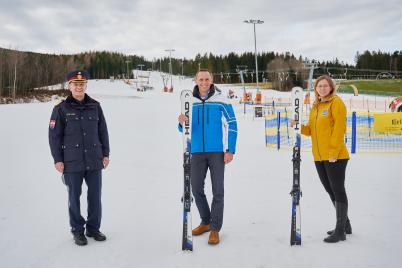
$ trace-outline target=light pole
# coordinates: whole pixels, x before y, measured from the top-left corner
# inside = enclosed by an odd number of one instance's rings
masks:
[[[173,88],[172,81],[172,67],[171,56],[172,52],[176,51],[173,49],[165,49],[166,52],[169,52],[169,71],[171,83],[171,88]]]
[[[252,23],[254,28],[254,36],[255,54],[255,59],[256,77],[256,81],[257,91],[259,91],[258,73],[258,68],[257,55],[256,38],[256,30],[255,25],[257,24],[261,24],[265,22],[261,20],[259,20],[258,20],[251,19],[243,21],[246,23]]]
[[[127,68],[127,79],[129,79],[129,70],[128,66],[131,61],[129,60],[124,61],[126,62]]]
[[[17,59],[15,62],[15,68],[14,81],[13,90],[12,97],[13,99],[13,103],[15,103],[16,93],[16,86],[17,72],[16,74],[17,68]]]

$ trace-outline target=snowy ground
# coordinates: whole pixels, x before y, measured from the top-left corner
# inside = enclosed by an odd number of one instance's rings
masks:
[[[179,90],[191,87],[192,80],[174,81],[176,93],[161,93],[162,83],[155,76],[155,91],[137,92],[122,82],[90,81],[88,93],[101,101],[108,123],[111,142],[111,165],[104,173],[103,188],[103,221],[101,230],[108,235],[108,241],[100,243],[90,239],[87,247],[79,247],[75,245],[69,232],[67,208],[67,193],[59,175],[53,167],[47,140],[47,127],[53,103],[0,105],[0,267],[231,267],[397,267],[399,263],[402,217],[400,212],[402,208],[401,154],[371,154],[353,155],[347,170],[347,187],[350,205],[350,216],[354,234],[347,236],[347,241],[335,244],[322,243],[326,231],[334,226],[335,214],[330,201],[319,182],[310,152],[302,154],[301,183],[303,194],[301,201],[303,246],[289,247],[292,165],[290,151],[275,151],[264,147],[264,122],[242,114],[242,106],[237,106],[239,130],[238,149],[233,162],[226,168],[225,213],[220,245],[212,246],[207,245],[208,236],[194,237],[194,253],[181,252],[182,205],[180,201],[182,186],[182,155],[181,138],[176,128],[179,109]],[[200,222],[195,204],[193,210],[193,227]],[[210,197],[210,184],[207,179],[206,189]],[[86,206],[83,193],[83,215]]]

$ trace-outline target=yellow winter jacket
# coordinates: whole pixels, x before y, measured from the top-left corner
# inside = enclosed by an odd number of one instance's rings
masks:
[[[320,102],[317,106],[311,109],[308,124],[301,127],[301,133],[307,136],[311,136],[312,142],[312,150],[314,158],[314,161],[325,161],[330,158],[341,159],[349,159],[349,154],[344,141],[344,137],[346,130],[346,107],[342,100],[337,95],[333,96],[327,101]]]

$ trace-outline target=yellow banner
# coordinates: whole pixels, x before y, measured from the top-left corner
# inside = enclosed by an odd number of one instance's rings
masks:
[[[374,116],[374,131],[376,132],[391,133],[398,133],[402,134],[402,112],[394,112],[392,113],[375,113]]]

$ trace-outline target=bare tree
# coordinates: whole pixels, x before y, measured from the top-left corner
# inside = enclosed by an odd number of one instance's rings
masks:
[[[272,85],[274,89],[282,91],[289,91],[292,87],[297,86],[303,86],[303,82],[306,78],[306,72],[303,66],[303,62],[292,57],[285,57],[281,55],[276,57],[276,58],[267,64],[267,68],[268,78],[272,81]]]

